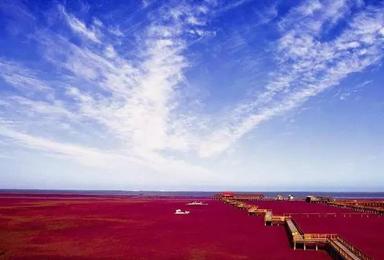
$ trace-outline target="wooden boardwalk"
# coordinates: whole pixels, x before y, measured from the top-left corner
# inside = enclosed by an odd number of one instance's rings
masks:
[[[330,246],[340,254],[343,258],[348,259],[357,260],[362,259],[356,252],[350,249],[350,247],[343,242],[337,238],[333,238],[335,239],[330,239],[329,242]]]
[[[336,199],[319,197],[309,196],[306,198],[312,198],[307,201],[313,203],[324,203],[329,205],[332,206],[344,208],[348,208],[357,211],[367,213],[372,213],[382,215],[384,215],[384,200],[380,199],[354,200],[356,199]]]
[[[308,248],[312,248],[318,250],[319,248],[327,250],[332,255],[334,255],[343,259],[351,260],[366,259],[371,259],[360,250],[336,234],[307,233],[303,233],[291,215],[273,215],[272,210],[268,209],[260,209],[258,206],[249,204],[243,201],[229,198],[223,198],[222,200],[226,203],[236,207],[247,211],[251,215],[264,216],[264,224],[270,226],[284,224],[286,228],[294,250],[299,249],[307,250]],[[307,215],[311,213],[303,213]],[[336,213],[330,213],[333,215]]]

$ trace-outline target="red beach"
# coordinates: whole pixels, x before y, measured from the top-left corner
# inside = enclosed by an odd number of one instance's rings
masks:
[[[88,196],[48,195],[2,194],[0,198],[0,247],[1,257],[8,258],[38,259],[47,258],[103,258],[136,259],[307,259],[330,259],[325,251],[294,251],[291,247],[284,227],[265,227],[261,217],[252,217],[217,200],[208,198],[198,199],[208,205],[192,206],[185,205],[196,198],[162,197]],[[176,209],[190,210],[189,215],[174,215]]]

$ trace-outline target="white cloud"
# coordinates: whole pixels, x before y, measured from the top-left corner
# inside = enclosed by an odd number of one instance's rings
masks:
[[[384,23],[384,8],[376,8],[370,7],[356,15],[350,22],[347,29],[332,41],[320,41],[318,35],[328,22],[333,23],[347,13],[350,6],[348,2],[336,1],[321,7],[319,2],[304,3],[294,10],[281,23],[284,30],[278,44],[277,58],[279,61],[280,71],[275,74],[271,81],[266,87],[266,91],[257,97],[251,102],[239,105],[235,110],[233,115],[217,131],[213,132],[207,140],[201,144],[198,150],[201,157],[210,157],[221,153],[227,149],[241,137],[263,122],[292,109],[300,105],[308,99],[333,86],[338,85],[340,81],[352,73],[363,71],[369,66],[378,63],[383,57],[384,39],[380,32]],[[335,5],[335,8],[330,8],[329,5]]]
[[[84,23],[74,16],[70,14],[68,14],[64,7],[60,5],[59,4],[58,8],[68,24],[73,31],[86,38],[96,43],[100,43],[100,40],[97,32],[96,27],[88,28]],[[94,22],[95,25],[101,27],[102,25],[101,21],[96,19]]]
[[[44,58],[64,73],[62,91],[48,84],[47,88],[54,93],[53,98],[43,101],[34,97],[13,96],[8,98],[7,105],[18,106],[18,110],[30,112],[20,116],[24,124],[17,124],[18,129],[24,125],[37,126],[36,118],[51,126],[40,131],[41,136],[45,135],[54,128],[64,124],[73,130],[80,130],[77,125],[89,122],[96,123],[93,131],[105,131],[112,141],[118,138],[119,144],[109,152],[79,144],[74,141],[61,141],[64,137],[60,135],[54,137],[54,133],[49,133],[50,139],[37,136],[27,133],[29,126],[22,130],[12,129],[7,122],[2,129],[0,134],[12,139],[19,145],[73,159],[81,163],[103,167],[114,165],[138,164],[155,172],[174,172],[210,175],[207,170],[184,161],[161,155],[163,150],[186,150],[190,141],[185,137],[184,118],[179,119],[177,113],[173,113],[177,106],[176,93],[183,80],[183,71],[189,65],[183,53],[187,45],[183,32],[196,26],[203,27],[204,19],[203,12],[186,5],[178,5],[161,9],[159,14],[138,37],[139,41],[133,58],[129,59],[120,54],[115,48],[113,40],[105,37],[111,30],[98,21],[96,27],[88,28],[82,21],[70,14],[62,6],[58,7],[71,29],[82,37],[85,43],[97,42],[99,46],[88,44],[77,45],[69,41],[66,37],[47,30],[38,32],[35,37],[44,51]],[[21,74],[25,77],[28,73],[23,70]],[[40,79],[41,83],[47,83],[47,80]],[[124,37],[119,30],[118,37]],[[5,78],[5,73],[0,73]]]
[[[74,144],[60,142],[24,133],[18,131],[0,124],[0,135],[4,137],[9,138],[21,146],[35,151],[39,151],[43,153],[47,156],[76,161],[80,164],[86,166],[93,168],[120,173],[120,171],[133,176],[137,175],[136,185],[140,184],[142,176],[150,172],[160,174],[160,180],[167,176],[169,180],[167,182],[171,183],[174,180],[176,187],[181,180],[186,183],[190,180],[199,181],[207,185],[213,181],[212,173],[205,168],[182,161],[171,158],[165,158],[156,153],[134,154],[126,151],[110,150],[112,151],[98,149]],[[0,156],[3,158],[13,158],[6,154]],[[175,173],[178,173],[178,176],[171,176]]]
[[[83,164],[88,165],[100,167],[108,167],[108,164],[110,164],[112,158],[118,156],[104,151],[98,151],[97,149],[89,148],[71,144],[62,143],[55,141],[50,140],[45,138],[37,137],[27,134],[19,132],[10,128],[0,125],[0,133],[1,135],[14,140],[21,145],[28,148],[45,152],[52,155],[64,156],[78,161]]]
[[[197,166],[192,162],[165,155],[181,151],[184,155],[193,151],[203,158],[215,156],[225,151],[247,133],[262,123],[299,106],[308,99],[337,84],[351,73],[361,71],[381,60],[383,51],[383,9],[371,7],[359,12],[350,22],[347,29],[332,40],[323,41],[320,36],[350,11],[351,3],[342,1],[329,1],[325,3],[317,1],[304,3],[293,10],[280,22],[281,38],[277,41],[275,62],[279,64],[280,69],[274,73],[262,94],[236,106],[230,114],[222,115],[222,124],[214,125],[217,121],[194,114],[181,113],[179,95],[184,82],[185,71],[191,64],[185,53],[189,43],[206,32],[204,27],[209,15],[209,5],[193,6],[183,4],[161,7],[159,12],[150,16],[150,23],[130,41],[135,41],[135,48],[127,53],[118,48],[108,34],[123,38],[127,37],[116,27],[108,27],[97,19],[93,19],[93,25],[89,26],[68,12],[61,5],[59,8],[71,30],[81,36],[84,44],[77,45],[63,36],[48,30],[37,32],[36,39],[44,50],[43,57],[64,74],[60,80],[64,81],[60,90],[39,74],[13,63],[0,62],[0,76],[9,84],[21,89],[30,88],[39,93],[46,91],[51,92],[50,98],[43,100],[39,97],[12,96],[7,98],[5,105],[18,107],[19,111],[25,111],[25,124],[34,126],[37,117],[54,127],[62,123],[77,131],[76,126],[90,122],[94,125],[94,131],[104,132],[106,137],[102,142],[113,143],[114,147],[110,151],[79,144],[74,141],[64,141],[61,135],[48,139],[31,134],[19,124],[15,127],[12,122],[3,122],[0,134],[12,139],[20,145],[73,159],[79,162],[99,167],[120,166],[124,167],[129,163],[167,174],[178,172],[199,176],[203,180],[212,173],[203,167]],[[223,8],[229,10],[249,1],[241,1]],[[268,17],[273,18],[276,14],[276,9]],[[34,117],[28,118],[27,113],[33,113]]]
[[[0,59],[0,72],[1,70],[0,76],[5,82],[23,92],[28,93],[39,91],[49,91],[50,87],[43,81],[39,80],[39,76],[33,71],[27,68],[16,63],[12,62],[2,59]]]

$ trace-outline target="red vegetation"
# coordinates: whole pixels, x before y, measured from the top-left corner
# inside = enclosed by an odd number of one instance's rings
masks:
[[[220,201],[205,199],[207,206],[186,206],[185,204],[194,199],[182,198],[143,198],[87,196],[32,196],[0,195],[0,255],[12,258],[35,258],[80,257],[93,258],[98,257],[132,259],[217,259],[249,258],[254,259],[328,259],[328,255],[322,251],[295,251],[290,248],[284,227],[265,227],[262,218],[248,216],[245,212],[226,205]],[[173,215],[174,211],[179,208],[190,210],[190,215]]]

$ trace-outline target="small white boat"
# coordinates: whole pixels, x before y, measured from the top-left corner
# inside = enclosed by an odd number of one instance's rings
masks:
[[[207,205],[209,204],[205,203],[204,203],[200,201],[194,201],[189,203],[188,203],[185,205],[192,206]]]
[[[184,210],[186,211],[180,210],[182,209],[177,209],[174,214],[179,215],[186,215],[190,214],[190,211]]]

